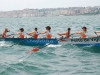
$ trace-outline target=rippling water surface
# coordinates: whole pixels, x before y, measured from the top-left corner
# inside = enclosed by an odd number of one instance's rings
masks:
[[[86,47],[79,47],[72,45],[64,44],[66,43],[59,45],[51,45],[42,49],[41,49],[37,52],[36,53],[26,54],[27,51],[33,49],[34,47],[30,46],[26,46],[18,45],[11,47],[7,47],[12,44],[4,41],[0,41],[0,75],[100,75],[100,47],[94,47],[90,46]],[[100,30],[100,16],[68,16],[66,17],[43,17],[25,18],[0,18],[0,33],[6,27],[8,27],[9,28],[11,32],[9,34],[17,32],[19,28],[24,27],[26,33],[32,31],[34,27],[38,27],[39,31],[39,32],[44,31],[46,26],[49,25],[52,27],[52,33],[54,37],[59,37],[57,34],[57,33],[66,31],[67,28],[70,27],[72,28],[72,32],[78,31],[82,29],[81,28],[82,26],[86,26],[88,29],[88,34],[89,36],[93,36],[96,34],[92,33],[96,30]],[[44,35],[40,35],[41,38]]]

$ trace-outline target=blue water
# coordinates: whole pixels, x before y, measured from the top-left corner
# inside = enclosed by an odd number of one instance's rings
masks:
[[[65,43],[60,45],[51,45],[47,47],[41,49],[37,52],[36,53],[26,54],[26,52],[34,48],[34,46],[28,46],[16,45],[12,47],[7,47],[10,45],[12,45],[13,44],[8,42],[2,41],[0,41],[0,75],[100,75],[100,47],[94,47],[90,46],[84,47],[78,47],[73,45],[69,45]],[[42,17],[24,18],[0,18],[0,33],[6,27],[10,29],[10,33],[7,34],[9,34],[18,32],[18,29],[22,27],[25,29],[25,33],[32,31],[35,28],[33,27],[38,27],[39,32],[40,32],[44,31],[46,26],[49,25],[52,27],[52,31],[53,37],[59,37],[57,34],[57,33],[66,31],[67,28],[70,27],[72,28],[72,33],[76,31],[82,30],[81,29],[82,26],[86,26],[88,29],[88,36],[95,36],[95,34],[93,32],[96,30],[100,30],[100,16],[67,16],[65,17]],[[41,35],[38,37],[42,37],[45,35]],[[79,37],[79,35],[76,36]]]

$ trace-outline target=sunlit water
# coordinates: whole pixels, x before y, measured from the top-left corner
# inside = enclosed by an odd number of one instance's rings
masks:
[[[37,52],[36,53],[26,54],[26,52],[34,48],[34,46],[28,46],[16,45],[12,47],[8,47],[13,44],[5,41],[0,41],[0,75],[100,75],[100,47],[94,47],[90,46],[84,47],[78,47],[73,45],[69,45],[65,43],[64,44],[54,45],[50,45],[41,49]],[[44,31],[46,26],[49,25],[52,27],[52,31],[53,37],[60,37],[56,34],[60,32],[65,32],[68,27],[71,27],[72,29],[72,33],[76,31],[82,30],[81,29],[82,26],[86,26],[88,29],[88,36],[95,36],[94,31],[96,30],[100,30],[100,16],[68,16],[66,17],[43,17],[25,18],[0,18],[0,33],[6,27],[10,29],[10,33],[7,34],[10,34],[18,32],[18,29],[22,27],[25,29],[25,33],[32,31],[33,31],[34,27],[38,27],[39,32]],[[40,37],[43,37],[45,35],[40,35]],[[77,37],[79,37],[78,34]]]

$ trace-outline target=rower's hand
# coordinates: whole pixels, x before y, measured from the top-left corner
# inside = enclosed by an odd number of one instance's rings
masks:
[[[28,35],[29,35],[29,33],[25,33]]]
[[[70,36],[74,35],[74,33],[72,34],[70,34]]]
[[[62,35],[58,33],[59,37],[60,36]]]
[[[98,34],[96,32],[93,33]]]
[[[98,35],[95,31],[94,33],[98,36]]]

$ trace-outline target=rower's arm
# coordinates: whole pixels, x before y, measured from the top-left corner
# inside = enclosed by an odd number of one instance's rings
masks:
[[[28,32],[30,33],[26,33],[29,35],[33,34],[33,32]]]
[[[83,32],[76,32],[73,34],[81,34]]]
[[[41,34],[45,34],[47,31],[43,32],[39,33]]]
[[[100,31],[95,31],[95,33],[100,33]]]
[[[18,35],[20,35],[20,32],[17,32]]]
[[[66,35],[66,33],[58,33],[58,35],[63,36],[61,35]]]

